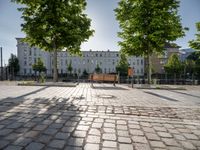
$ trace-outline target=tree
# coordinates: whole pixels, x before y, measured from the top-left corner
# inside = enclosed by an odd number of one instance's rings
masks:
[[[38,58],[35,64],[32,65],[32,67],[36,74],[36,72],[39,72],[39,77],[41,73],[41,72],[45,72],[46,71],[46,67],[45,67],[43,62],[41,58]]]
[[[19,63],[19,61],[16,55],[12,54],[11,55],[8,61],[8,70],[10,75],[11,73],[12,77],[12,78],[18,74],[16,73],[18,73],[20,68]]]
[[[164,67],[165,71],[170,74],[173,75],[174,75],[174,81],[175,81],[177,73],[178,74],[180,74],[183,69],[183,65],[179,58],[177,54],[172,54],[169,58],[167,63]]]
[[[189,43],[190,47],[196,49],[200,50],[200,26],[200,22],[197,22],[196,24],[197,32],[199,32],[199,33],[196,34],[196,40],[193,40],[189,41]]]
[[[115,9],[116,14],[116,18],[119,22],[120,27],[122,31],[118,34],[122,41],[118,43],[121,47],[121,51],[129,55],[144,56],[147,58],[148,64],[147,62],[148,68],[148,82],[150,85],[151,79],[151,62],[150,58],[153,53],[164,53],[164,46],[166,42],[175,41],[179,37],[184,36],[184,30],[180,22],[180,16],[178,16],[178,10],[179,4],[178,0],[164,0],[160,1],[150,0],[120,0],[118,8]]]
[[[100,67],[98,63],[95,69],[95,72],[98,73],[102,73],[102,69]]]
[[[57,59],[57,52],[62,50],[66,50],[73,54],[80,54],[80,47],[81,43],[86,41],[92,35],[94,31],[90,29],[90,25],[91,21],[87,16],[87,15],[83,13],[85,9],[87,4],[85,0],[62,0],[64,1],[58,0],[36,0],[32,1],[22,0],[11,0],[11,1],[19,3],[24,6],[18,10],[22,11],[22,17],[24,21],[22,25],[22,31],[26,32],[26,37],[23,41],[27,42],[32,46],[36,46],[46,51],[53,52],[54,56],[53,55],[54,82],[58,82]]]
[[[120,75],[125,76],[129,75],[128,74],[128,70],[129,64],[127,60],[126,55],[124,53],[120,53],[120,59],[116,67],[116,71],[121,73],[120,74]]]
[[[67,67],[67,69],[70,73],[71,76],[71,74],[73,69],[71,59],[70,62]]]
[[[200,52],[199,51],[195,51],[197,52],[194,52],[187,57],[186,61],[192,62],[190,61],[194,62],[193,63],[192,67],[190,63],[188,66],[188,70],[187,70],[190,74],[191,68],[193,73],[193,74],[198,76],[200,79]]]

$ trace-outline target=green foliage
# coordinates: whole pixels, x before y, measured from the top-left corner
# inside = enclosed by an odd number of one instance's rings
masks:
[[[73,69],[71,59],[70,62],[67,67],[67,69],[70,73],[71,76],[71,74]]]
[[[39,75],[41,72],[45,72],[46,71],[46,67],[45,67],[43,62],[41,58],[38,58],[35,64],[32,65],[33,70],[37,72],[39,72]]]
[[[24,21],[22,25],[22,29],[26,34],[26,38],[23,40],[27,42],[32,46],[36,46],[46,51],[54,51],[54,58],[53,56],[54,64],[54,81],[57,81],[58,76],[57,73],[57,51],[66,50],[73,54],[80,54],[80,49],[81,43],[87,41],[94,31],[90,29],[91,20],[87,16],[84,12],[86,8],[86,1],[84,0],[42,0],[11,0],[11,1],[19,3],[23,5],[23,8],[18,9],[22,12],[22,17]]]
[[[14,75],[15,77],[19,71],[20,67],[19,65],[19,61],[16,55],[12,54],[11,55],[8,61],[8,63],[9,73]]]
[[[186,67],[186,72],[192,74],[192,73],[196,75],[200,78],[200,53],[199,51],[195,51],[197,52],[194,52],[188,56],[186,62],[187,62]]]
[[[183,65],[181,61],[180,62],[179,58],[177,54],[172,54],[169,58],[167,63],[164,67],[164,68],[167,73],[176,75],[181,73],[182,70],[183,72]]]
[[[127,56],[123,53],[120,53],[120,59],[116,67],[116,71],[121,73],[120,74],[120,75],[125,76],[127,76],[128,72],[128,69],[129,65],[127,60]]]
[[[39,81],[40,83],[44,83],[46,80],[45,75],[46,74],[42,73],[40,75],[40,80]]]
[[[84,76],[88,76],[88,73],[85,68],[82,75]]]
[[[189,41],[189,43],[190,47],[196,49],[200,50],[200,22],[197,22],[196,25],[197,31],[198,33],[196,35],[196,39],[194,40]]]
[[[184,29],[181,24],[180,17],[178,14],[179,0],[163,0],[159,1],[153,0],[120,0],[118,7],[115,10],[117,19],[119,23],[121,30],[118,35],[122,40],[119,42],[122,52],[129,55],[143,56],[147,56],[148,63],[148,81],[150,84],[151,78],[151,65],[150,56],[154,53],[160,54],[164,52],[164,47],[165,43],[169,42],[174,41],[178,38],[184,36]]]
[[[95,72],[98,73],[102,73],[102,69],[100,67],[98,63],[95,69]]]

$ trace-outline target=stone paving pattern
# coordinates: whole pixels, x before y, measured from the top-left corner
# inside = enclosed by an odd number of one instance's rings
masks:
[[[166,149],[173,150],[196,150],[200,149],[200,96],[199,87],[185,91],[153,90],[144,90],[132,89],[122,85],[118,85],[114,87],[110,84],[95,84],[95,88],[91,88],[89,83],[82,83],[75,87],[34,87],[12,86],[0,85],[0,149],[11,150],[19,150],[23,149],[30,150],[44,150],[42,149],[53,150],[61,149],[68,150],[100,150],[162,150]]]

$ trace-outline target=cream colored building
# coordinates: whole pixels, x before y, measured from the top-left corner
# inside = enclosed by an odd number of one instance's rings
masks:
[[[117,51],[109,51],[111,50],[103,51],[94,51],[90,50],[88,51],[82,51],[82,57],[77,56],[73,56],[71,55],[67,52],[66,51],[58,52],[58,70],[59,74],[63,74],[68,73],[67,67],[71,60],[73,71],[71,72],[76,73],[80,72],[81,75],[85,69],[88,73],[93,73],[98,63],[103,73],[116,73],[115,69],[118,62],[120,58],[119,57],[119,52]],[[41,57],[47,69],[47,74],[48,76],[52,76],[53,68],[53,54],[48,52],[43,51],[40,49],[36,47],[30,47],[28,44],[21,41],[22,38],[16,38],[17,40],[17,54],[19,61],[20,66],[20,70],[19,74],[22,75],[31,75],[34,73],[32,69],[32,65],[36,62],[37,58]],[[135,71],[135,76],[143,76],[144,74],[144,59],[145,58],[132,56],[133,57],[128,57],[128,61],[130,65],[130,67],[134,67]]]

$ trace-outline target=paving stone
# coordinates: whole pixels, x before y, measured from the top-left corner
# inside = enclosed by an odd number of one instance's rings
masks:
[[[134,143],[135,149],[138,150],[151,150],[150,146],[148,144]]]
[[[186,139],[183,135],[177,134],[175,134],[173,135],[175,139],[180,140],[186,140]]]
[[[157,134],[151,133],[146,133],[146,136],[148,140],[160,140],[160,138]]]
[[[128,127],[124,125],[117,125],[117,130],[128,130]]]
[[[76,130],[73,134],[74,137],[86,137],[87,132],[85,131],[80,131]]]
[[[138,143],[145,143],[143,144],[147,143],[148,143],[148,142],[145,136],[132,136],[132,138],[133,142]]]
[[[74,131],[75,129],[75,127],[67,126],[69,127],[64,127],[60,130],[63,132],[69,132],[70,133]]]
[[[115,133],[117,131],[115,129],[111,128],[103,128],[104,132],[109,133]]]
[[[12,145],[10,145],[3,150],[22,150],[23,148],[23,147]]]
[[[89,130],[89,126],[87,126],[79,125],[79,127],[78,125],[76,129],[79,130],[84,131],[88,131]]]
[[[84,150],[99,150],[99,145],[97,144],[93,144],[87,143],[84,148]]]
[[[153,128],[147,127],[142,127],[142,128],[144,131],[145,132],[155,133],[155,130]]]
[[[29,150],[41,150],[45,145],[41,143],[33,142],[31,143],[24,149]]]
[[[157,134],[161,137],[172,138],[172,135],[170,133],[164,132],[157,132]]]
[[[95,135],[100,136],[101,134],[99,130],[97,129],[91,128],[89,132],[90,135]]]
[[[104,123],[104,127],[111,128],[115,128],[115,124],[111,123]]]
[[[183,146],[185,148],[189,150],[191,150],[196,149],[194,145],[192,143],[185,141],[180,141],[180,142]]]
[[[7,140],[14,140],[20,136],[20,135],[21,134],[12,132],[4,138]]]
[[[183,134],[187,139],[192,140],[198,140],[199,139],[196,135],[187,133],[183,133]]]
[[[0,149],[2,149],[7,146],[10,142],[6,140],[0,140]]]
[[[55,148],[59,148],[60,149],[64,148],[64,146],[66,142],[65,140],[53,140],[53,142],[52,140],[48,146]]]
[[[32,129],[35,130],[42,131],[46,129],[48,126],[46,125],[37,125]]]
[[[115,141],[116,140],[116,136],[117,135],[113,134],[104,133],[102,139],[104,140],[108,140]]]
[[[141,128],[140,125],[134,124],[128,124],[129,128],[134,129],[140,129]]]
[[[6,128],[15,129],[16,129],[22,126],[24,124],[21,123],[15,122],[7,126],[6,127]]]
[[[103,147],[102,150],[118,150],[115,148],[107,148]]]
[[[162,127],[153,126],[153,128],[157,131],[161,131],[166,132],[167,131],[166,128]]]
[[[69,138],[70,134],[71,133],[59,132],[55,135],[56,140],[57,139],[61,139],[65,140]]]
[[[176,139],[170,138],[162,138],[162,141],[168,146],[181,146],[174,140]]]
[[[127,144],[131,143],[131,139],[127,137],[118,137],[118,142],[123,143],[127,143]]]
[[[84,139],[82,138],[72,138],[72,137],[68,140],[67,144],[71,146],[80,146],[80,148],[83,144]]]
[[[10,129],[1,129],[0,132],[0,136],[5,136],[12,132],[14,130]]]
[[[101,128],[103,124],[104,123],[93,123],[92,126],[94,128]]]
[[[41,135],[38,139],[38,141],[45,144],[49,143],[52,138],[52,136],[48,135]]]
[[[126,125],[128,123],[125,121],[121,120],[117,120],[117,124]]]
[[[122,150],[133,150],[133,146],[130,144],[119,144],[119,149]]]
[[[95,143],[96,144],[100,143],[100,136],[95,136],[89,135],[87,138],[86,142],[91,143]]]
[[[68,146],[63,150],[82,150],[82,148],[80,147],[76,147]]]
[[[24,137],[34,138],[38,136],[39,132],[40,131],[30,131],[26,133],[25,133]]]
[[[117,146],[117,142],[111,141],[103,141],[103,147],[109,147],[116,148]]]
[[[47,128],[44,132],[45,134],[52,135],[56,134],[58,131],[57,129],[49,128]]]
[[[165,148],[166,147],[163,142],[159,141],[150,141],[150,145],[153,147]]]
[[[129,135],[128,131],[121,130],[117,130],[117,132],[118,136],[129,137]]]
[[[134,129],[130,129],[130,133],[133,135],[144,135],[144,133],[140,130]]]

